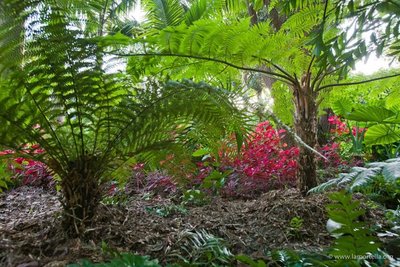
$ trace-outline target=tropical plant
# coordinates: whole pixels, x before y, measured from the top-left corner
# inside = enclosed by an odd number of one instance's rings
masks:
[[[290,236],[296,239],[300,240],[301,238],[301,232],[304,226],[303,222],[305,221],[301,218],[297,216],[295,216],[289,221],[288,234]]]
[[[384,162],[375,162],[369,163],[364,167],[355,167],[351,168],[349,173],[341,173],[338,178],[332,179],[315,187],[308,192],[312,193],[316,193],[320,192],[325,191],[333,187],[346,187],[348,191],[352,192],[356,190],[366,186],[375,180],[382,176],[387,182],[395,183],[400,177],[400,157],[395,159],[390,159]]]
[[[11,177],[14,186],[22,185],[37,186],[42,187],[48,189],[54,189],[56,182],[51,171],[46,165],[39,161],[36,161],[30,158],[35,155],[39,155],[44,153],[44,150],[40,148],[38,144],[32,145],[24,145],[20,147],[21,151],[24,156],[16,157],[11,157],[16,153],[12,150],[8,150],[0,151],[0,156],[2,155],[8,158],[3,159],[7,161],[8,173]]]
[[[363,256],[369,253],[375,253],[380,246],[375,237],[371,236],[371,232],[367,227],[366,223],[359,220],[360,216],[365,215],[365,210],[361,208],[359,201],[352,201],[352,195],[344,192],[336,192],[329,195],[329,198],[335,202],[327,205],[327,210],[329,218],[342,225],[339,229],[333,232],[342,234],[336,239],[334,244],[330,250],[330,255],[335,257],[340,262],[345,262],[349,260],[338,257],[341,256],[350,255]]]
[[[233,260],[233,255],[225,245],[223,240],[204,230],[200,230],[198,231],[186,231],[182,233],[176,243],[176,244],[183,253],[178,251],[174,251],[169,254],[169,256],[178,260],[180,266],[231,266],[229,265]]]
[[[337,25],[352,11],[346,9],[338,14],[334,13],[341,4],[336,1],[272,1],[269,6],[266,0],[266,11],[274,10],[287,19],[278,29],[268,20],[263,23],[262,19],[253,25],[254,14],[250,15],[239,7],[234,16],[230,16],[229,12],[219,16],[202,17],[191,24],[179,23],[179,20],[160,30],[153,30],[134,40],[115,38],[113,42],[142,44],[141,50],[136,45],[132,51],[115,51],[114,53],[141,60],[144,64],[151,60],[155,69],[172,70],[167,73],[172,76],[184,74],[199,77],[222,77],[237,81],[239,73],[231,70],[235,69],[242,71],[259,73],[264,76],[273,78],[287,86],[293,96],[294,108],[294,125],[297,135],[312,148],[317,144],[316,130],[319,92],[353,83],[338,83],[333,78],[343,78],[355,61],[368,53],[364,40],[357,35],[349,35]],[[301,145],[300,150],[298,177],[301,190],[304,194],[317,184],[315,156],[313,151]],[[398,76],[398,73],[359,82],[360,83]],[[168,14],[178,14],[176,9],[171,9]],[[135,68],[141,65],[135,61]],[[227,9],[221,8],[221,14]],[[336,14],[341,17],[336,20]]]
[[[14,150],[17,156],[22,152],[17,143],[36,143],[47,152],[36,157],[48,166],[59,176],[63,194],[64,226],[69,235],[83,235],[85,228],[92,220],[101,197],[100,183],[111,177],[111,172],[131,157],[141,152],[152,150],[183,140],[180,136],[198,131],[205,135],[209,132],[211,137],[222,135],[231,130],[240,132],[243,128],[243,118],[228,97],[235,97],[235,93],[201,83],[195,83],[189,80],[178,82],[157,82],[149,80],[142,86],[134,87],[130,76],[114,72],[109,69],[111,62],[104,56],[104,52],[95,39],[87,38],[88,34],[75,25],[74,17],[69,16],[69,11],[53,2],[22,2],[9,0],[0,2],[0,11],[15,15],[15,21],[0,24],[0,37],[2,38],[17,27],[23,22],[26,30],[23,43],[5,38],[0,44],[0,56],[2,67],[8,74],[1,81],[0,100],[2,108],[0,112],[0,121],[3,126],[0,133],[1,145]],[[11,61],[10,47],[23,46],[22,61]],[[19,12],[21,7],[17,4],[23,4],[24,14]]]
[[[350,120],[370,123],[371,125],[365,135],[365,144],[369,146],[380,145],[387,147],[387,153],[389,157],[397,157],[400,153],[400,147],[399,143],[400,139],[400,112],[397,106],[391,106],[391,108],[381,107],[383,106],[360,106],[346,116]]]
[[[338,139],[338,141],[345,142],[350,140],[351,142],[350,152],[353,156],[360,157],[363,155],[364,149],[363,145],[364,139],[365,134],[367,130],[368,124],[363,124],[361,128],[361,124],[357,122],[352,126],[349,120],[342,121],[344,120],[335,115],[328,118],[329,124],[336,128],[332,129],[332,130],[335,135],[330,138],[334,139]],[[339,100],[340,104],[347,101]],[[333,107],[334,112],[336,107]],[[342,114],[337,114],[340,115]]]
[[[254,133],[248,138],[247,143],[241,150],[238,156],[230,157],[224,159],[225,166],[231,166],[239,176],[237,183],[237,194],[244,194],[248,193],[253,194],[259,192],[264,192],[273,188],[294,187],[296,184],[296,173],[298,166],[296,161],[299,151],[298,147],[287,147],[287,144],[282,141],[282,138],[286,132],[284,129],[276,130],[268,120],[257,125]],[[230,150],[221,152],[226,154]]]

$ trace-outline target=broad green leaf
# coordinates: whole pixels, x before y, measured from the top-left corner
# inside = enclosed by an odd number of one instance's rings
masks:
[[[400,140],[400,130],[393,127],[389,125],[383,124],[379,124],[377,125],[371,126],[366,133],[365,138],[365,143],[368,145],[381,145],[390,144],[396,142]]]
[[[352,102],[348,99],[345,98],[339,99],[332,103],[332,109],[336,115],[345,116],[349,114],[352,110],[352,106],[353,106]]]
[[[383,107],[375,106],[365,106],[357,108],[358,109],[345,116],[345,117],[350,120],[365,122],[376,122],[381,123],[385,121],[388,118],[395,115],[394,112]]]
[[[400,116],[398,115],[394,115],[396,116],[392,116],[384,120],[385,123],[387,123],[400,124]]]
[[[380,172],[381,170],[381,168],[365,168],[363,171],[359,172],[355,178],[354,179],[351,186],[350,187],[350,191],[352,191],[358,187],[364,186],[365,185],[372,181]]]

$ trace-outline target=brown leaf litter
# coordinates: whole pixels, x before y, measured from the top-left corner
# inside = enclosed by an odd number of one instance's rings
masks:
[[[97,216],[92,226],[87,229],[85,241],[69,240],[63,235],[61,227],[61,207],[56,194],[34,187],[21,187],[0,196],[0,266],[34,267],[39,266],[61,266],[78,261],[83,258],[98,261],[104,260],[104,254],[100,248],[102,243],[118,251],[130,251],[156,258],[163,262],[168,259],[173,251],[179,251],[179,241],[184,232],[204,230],[225,240],[233,254],[242,253],[257,257],[263,255],[267,249],[288,248],[316,251],[328,246],[331,240],[325,229],[327,218],[324,205],[329,201],[324,195],[313,195],[303,198],[296,189],[270,191],[253,200],[231,200],[215,198],[209,204],[199,207],[187,207],[185,212],[175,211],[164,217],[148,211],[175,206],[171,200],[154,198],[146,201],[139,196],[130,199],[126,205],[100,205]],[[302,219],[303,225],[296,235],[291,234],[289,227],[290,221],[295,217]]]

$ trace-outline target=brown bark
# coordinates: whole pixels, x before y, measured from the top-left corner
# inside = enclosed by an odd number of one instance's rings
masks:
[[[314,149],[317,143],[317,93],[312,90],[310,83],[311,73],[307,73],[302,77],[301,81],[293,86],[293,98],[295,106],[294,126],[296,134],[307,144]],[[306,195],[309,190],[317,185],[316,162],[316,158],[315,153],[300,145],[300,151],[298,161],[298,185],[300,190],[303,195]]]
[[[94,161],[88,157],[81,160],[77,160],[70,163],[68,174],[62,181],[61,185],[64,198],[63,204],[64,208],[63,227],[69,237],[80,237],[83,235],[86,228],[92,221],[101,198],[101,195],[99,185],[99,175],[96,173],[98,169]]]
[[[331,124],[329,124],[328,118],[334,114],[332,110],[333,109],[327,108],[325,109],[324,110],[325,114],[321,115],[318,120],[318,124],[317,128],[318,128],[317,132],[318,140],[318,145],[321,147],[325,145],[330,141],[329,139],[330,133],[333,128]]]

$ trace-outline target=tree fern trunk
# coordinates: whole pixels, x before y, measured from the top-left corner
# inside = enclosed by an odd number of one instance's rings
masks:
[[[310,86],[310,80],[311,74],[309,73],[304,75],[299,83],[293,85],[293,92],[295,107],[294,125],[296,134],[307,144],[314,149],[317,142],[317,102],[316,104],[317,95]],[[298,161],[298,173],[299,189],[304,196],[309,190],[317,185],[316,164],[315,154],[307,148],[300,146],[300,151]]]
[[[63,205],[64,209],[63,227],[69,237],[82,237],[87,226],[90,225],[94,216],[101,197],[99,185],[99,177],[96,173],[97,170],[94,163],[88,158],[84,158],[83,160],[72,161],[69,167],[69,175],[64,178],[61,184],[64,197]]]

